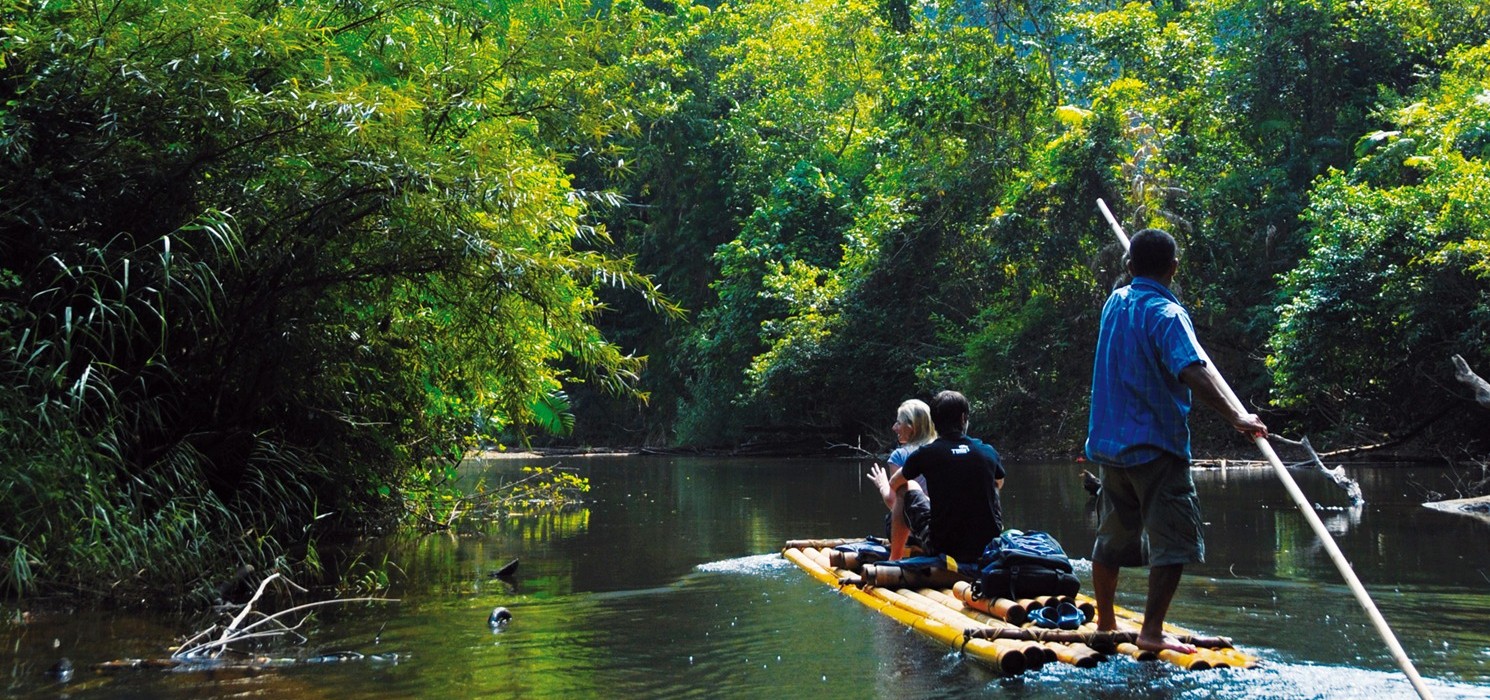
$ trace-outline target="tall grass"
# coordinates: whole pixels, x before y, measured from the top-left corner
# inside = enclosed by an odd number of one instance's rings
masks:
[[[296,453],[260,436],[251,449],[248,487],[225,498],[211,487],[213,466],[189,435],[177,432],[179,380],[172,361],[195,339],[223,331],[218,311],[225,295],[217,271],[236,265],[240,243],[229,216],[216,212],[170,234],[140,244],[121,234],[103,244],[50,255],[43,267],[51,276],[24,300],[14,299],[21,279],[7,274],[0,304],[0,337],[7,351],[0,359],[0,447],[7,456],[0,470],[0,592],[21,595],[63,591],[101,597],[133,596],[146,589],[183,602],[207,593],[213,573],[245,560],[272,561],[283,555],[282,538],[313,509],[314,490],[287,475],[325,476]]]

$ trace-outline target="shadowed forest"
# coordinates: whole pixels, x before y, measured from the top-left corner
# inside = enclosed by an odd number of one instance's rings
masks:
[[[0,592],[118,598],[145,590],[180,599],[244,563],[317,570],[319,537],[455,518],[454,465],[479,445],[545,444],[818,450],[831,443],[886,449],[895,404],[951,386],[973,400],[973,431],[1013,455],[1078,455],[1085,435],[1091,360],[1102,299],[1123,280],[1121,250],[1094,203],[1103,197],[1130,231],[1153,225],[1173,232],[1182,247],[1177,287],[1209,352],[1245,402],[1278,432],[1311,435],[1323,450],[1382,444],[1484,468],[1490,413],[1455,375],[1454,356],[1490,376],[1490,15],[1481,0],[1199,0],[1192,2],[869,0],[535,2],[471,0],[0,1]],[[1225,452],[1241,445],[1218,420],[1196,414],[1198,452]]]

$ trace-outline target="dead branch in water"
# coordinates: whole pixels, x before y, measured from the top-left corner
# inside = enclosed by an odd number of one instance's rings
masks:
[[[1474,393],[1476,402],[1486,408],[1490,408],[1490,383],[1485,380],[1472,371],[1467,362],[1460,355],[1456,354],[1451,357],[1456,369],[1456,379],[1470,387]]]
[[[877,459],[880,457],[876,453],[863,448],[862,445],[851,445],[843,443],[828,443],[826,447],[827,451],[831,452],[841,450],[847,450],[860,459]]]
[[[245,642],[292,636],[302,643],[307,639],[296,632],[309,617],[303,617],[291,624],[287,624],[287,617],[315,608],[330,605],[363,602],[398,602],[398,599],[367,597],[333,599],[302,604],[271,614],[253,609],[271,582],[278,580],[284,585],[295,586],[276,572],[261,581],[254,595],[226,625],[214,624],[198,632],[179,645],[168,659],[127,659],[104,662],[94,667],[101,671],[113,671],[143,669],[230,669],[257,670],[270,666],[294,662],[289,659],[268,659],[233,647]],[[230,652],[242,660],[224,661],[222,656]],[[350,653],[349,658],[361,658],[360,654]],[[252,617],[259,618],[244,625]]]
[[[216,659],[233,644],[253,639],[263,639],[293,634],[299,636],[295,631],[305,622],[303,617],[291,627],[280,620],[292,614],[321,606],[359,602],[397,602],[397,599],[367,597],[334,599],[303,604],[269,615],[254,610],[253,606],[263,594],[269,583],[281,577],[278,572],[264,578],[253,596],[244,607],[223,630],[217,639],[209,642],[192,645],[199,640],[209,636],[219,628],[216,624],[198,633],[179,646],[172,656],[173,660],[183,661],[201,658]],[[261,619],[240,628],[240,624],[251,615],[259,615]],[[258,631],[253,631],[264,626],[268,627]]]
[[[1273,434],[1268,437],[1284,444],[1302,447],[1307,451],[1312,459],[1299,465],[1288,465],[1292,468],[1304,464],[1313,464],[1334,483],[1345,491],[1349,497],[1352,505],[1359,506],[1365,503],[1362,491],[1359,484],[1345,476],[1343,466],[1338,466],[1333,469],[1326,467],[1319,454],[1310,444],[1307,436],[1302,437],[1299,441],[1294,441],[1277,434]]]

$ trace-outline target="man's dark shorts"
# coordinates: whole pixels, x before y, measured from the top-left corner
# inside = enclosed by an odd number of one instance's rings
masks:
[[[1204,562],[1204,546],[1199,505],[1188,461],[1177,456],[1168,454],[1151,462],[1130,467],[1103,466],[1097,537],[1092,556],[1093,561],[1116,567],[1141,566],[1163,566]]]

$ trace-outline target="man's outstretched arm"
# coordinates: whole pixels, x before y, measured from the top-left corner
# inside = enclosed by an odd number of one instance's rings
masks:
[[[1196,362],[1187,366],[1180,374],[1179,379],[1190,388],[1198,399],[1215,410],[1236,429],[1242,432],[1265,437],[1267,433],[1267,427],[1256,414],[1247,412],[1245,407],[1231,400],[1224,388],[1224,380],[1210,364],[1202,362]]]

